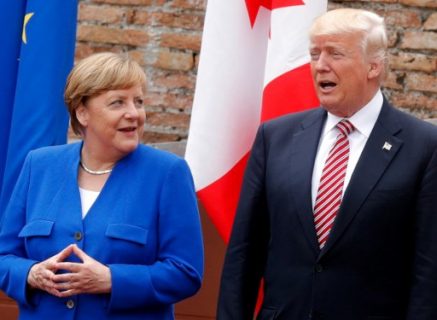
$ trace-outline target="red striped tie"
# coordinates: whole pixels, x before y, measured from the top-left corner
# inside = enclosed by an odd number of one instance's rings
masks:
[[[349,156],[349,144],[348,135],[355,129],[349,121],[344,119],[335,126],[339,132],[335,143],[329,153],[323,169],[314,207],[314,216],[316,232],[321,250],[326,243],[335,218],[340,207],[344,182]]]

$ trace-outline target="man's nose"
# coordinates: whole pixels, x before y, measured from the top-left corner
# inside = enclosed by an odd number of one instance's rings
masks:
[[[329,68],[328,57],[326,53],[322,52],[317,59],[314,64],[315,70],[320,71],[324,71],[329,70]]]

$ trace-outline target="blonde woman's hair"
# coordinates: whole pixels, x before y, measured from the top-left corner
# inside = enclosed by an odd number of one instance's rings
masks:
[[[144,71],[138,63],[128,57],[127,55],[106,52],[94,54],[83,59],[76,64],[68,76],[64,95],[64,99],[70,115],[71,126],[75,134],[81,135],[83,131],[82,127],[76,116],[76,110],[80,105],[85,103],[88,98],[96,96],[106,91],[110,90],[125,89],[133,86],[140,85],[144,94],[146,91],[146,76]]]

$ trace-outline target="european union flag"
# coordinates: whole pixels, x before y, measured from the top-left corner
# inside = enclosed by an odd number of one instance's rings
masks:
[[[77,0],[9,0],[0,2],[0,22],[3,26],[0,35],[1,48],[0,53],[0,128],[0,184],[1,188],[0,207],[1,216],[8,202],[25,157],[29,151],[39,147],[65,143],[67,138],[68,114],[63,101],[63,92],[67,75],[73,64],[76,33],[77,9]]]

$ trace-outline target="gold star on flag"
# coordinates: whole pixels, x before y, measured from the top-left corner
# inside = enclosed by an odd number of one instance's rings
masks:
[[[34,14],[33,12],[25,15],[23,25],[22,37],[22,41],[26,44],[27,43],[26,28],[27,24],[31,18]]]

